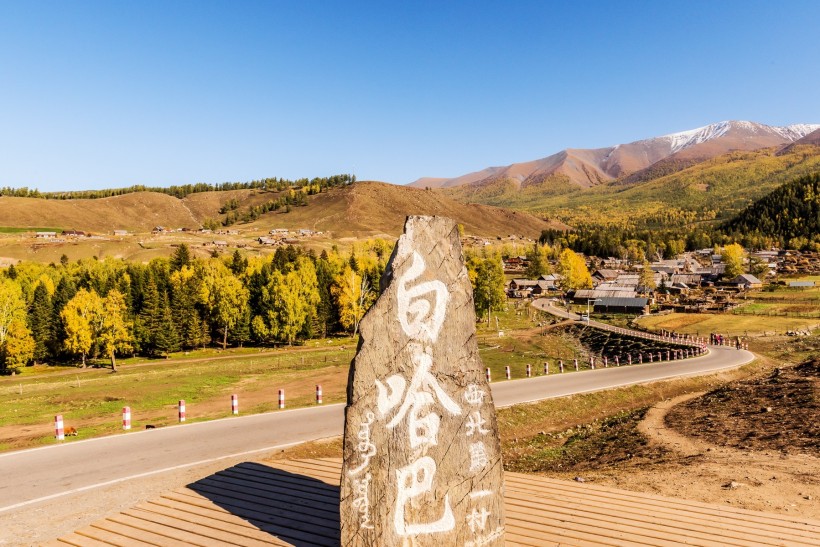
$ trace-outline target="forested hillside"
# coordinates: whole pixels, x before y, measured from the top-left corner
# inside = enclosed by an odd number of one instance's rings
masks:
[[[820,146],[802,145],[779,154],[776,148],[745,152],[733,152],[648,181],[625,185],[622,180],[585,189],[575,189],[561,177],[551,177],[523,187],[516,181],[498,180],[475,187],[460,187],[442,191],[457,200],[521,209],[542,214],[576,227],[586,223],[607,224],[627,223],[632,226],[657,225],[659,219],[686,219],[685,222],[727,220],[780,185],[799,177],[820,171]]]
[[[761,242],[767,241],[777,246],[797,249],[806,248],[812,243],[820,244],[820,172],[795,180],[780,187],[751,205],[722,227],[725,232],[748,246],[761,246]]]

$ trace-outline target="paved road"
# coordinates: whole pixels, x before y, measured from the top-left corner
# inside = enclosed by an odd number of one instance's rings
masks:
[[[249,456],[305,441],[338,436],[343,430],[343,405],[336,404],[182,425],[8,453],[0,454],[0,516],[22,511],[37,503],[84,491],[109,488],[135,478],[154,476],[168,471],[200,466],[224,459]],[[752,353],[727,348],[711,348],[711,353],[701,357],[681,361],[618,367],[492,383],[492,393],[498,407],[680,376],[706,374],[717,370],[739,366],[754,359]]]

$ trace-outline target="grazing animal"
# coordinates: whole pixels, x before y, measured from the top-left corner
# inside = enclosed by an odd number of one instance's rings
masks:
[[[157,427],[154,425],[150,424],[146,424],[145,427],[146,430],[150,429],[154,429]]]
[[[74,427],[67,427],[66,429],[65,427],[64,435],[67,436],[77,436],[78,432],[76,428]]]

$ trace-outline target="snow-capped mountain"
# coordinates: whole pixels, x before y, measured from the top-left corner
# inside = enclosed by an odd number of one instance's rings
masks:
[[[703,127],[659,137],[658,139],[670,141],[672,153],[676,153],[691,146],[701,144],[724,136],[732,130],[750,136],[781,137],[785,143],[789,143],[799,139],[820,128],[819,124],[796,124],[782,127],[770,126],[748,121],[724,121]]]
[[[469,184],[478,184],[503,178],[525,185],[557,174],[564,175],[572,182],[585,187],[632,175],[639,176],[640,172],[661,162],[674,163],[679,166],[695,163],[735,150],[747,151],[789,144],[798,140],[819,129],[820,124],[797,124],[779,127],[746,121],[724,121],[694,129],[600,149],[567,149],[542,159],[500,167],[492,167],[455,178],[421,178],[410,185],[418,187],[451,187]]]

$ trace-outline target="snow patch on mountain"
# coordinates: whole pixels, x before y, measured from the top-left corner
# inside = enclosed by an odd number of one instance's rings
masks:
[[[779,134],[793,142],[804,137],[820,128],[820,124],[795,124],[782,127],[770,127]]]
[[[731,122],[726,121],[686,131],[671,134],[658,138],[669,141],[671,149],[671,153],[675,153],[686,148],[723,136],[731,127]]]
[[[658,137],[658,139],[668,141],[673,154],[685,149],[723,136],[733,129],[749,133],[763,133],[776,134],[788,142],[793,142],[820,128],[819,124],[797,124],[781,127],[772,126],[746,121],[725,121],[694,129]]]

